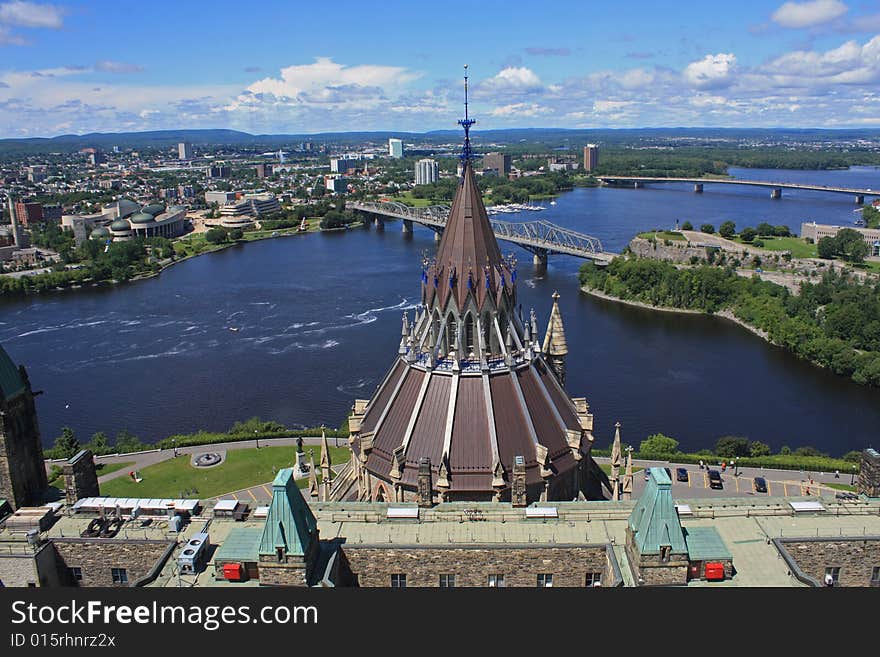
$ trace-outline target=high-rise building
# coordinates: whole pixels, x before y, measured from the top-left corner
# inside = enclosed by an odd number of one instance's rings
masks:
[[[231,173],[231,168],[228,166],[214,165],[207,168],[206,173],[209,178],[226,178],[230,177]]]
[[[332,173],[344,174],[357,169],[358,167],[358,161],[349,157],[342,158],[331,158],[330,163],[330,169]]]
[[[193,159],[193,151],[192,144],[184,142],[178,143],[179,160],[189,160]]]
[[[593,144],[589,144],[584,147],[584,170],[590,172],[598,166],[598,158],[599,150],[597,145]]]
[[[497,175],[506,176],[510,173],[511,167],[511,155],[502,153],[497,152],[493,153],[489,153],[483,157],[483,169],[491,169],[497,172]]]
[[[272,164],[264,163],[260,163],[255,166],[257,177],[261,179],[272,176],[273,174],[273,168]]]
[[[35,165],[27,167],[27,178],[29,182],[35,183],[44,182],[47,178],[47,168],[43,165]]]
[[[31,225],[43,222],[43,211],[41,203],[17,201],[15,204],[16,217],[20,225],[26,228]]]
[[[415,166],[415,185],[421,185],[431,184],[438,181],[438,164],[435,160],[426,158],[418,161]]]
[[[389,156],[396,159],[399,159],[403,157],[403,143],[401,139],[395,138],[389,138]]]

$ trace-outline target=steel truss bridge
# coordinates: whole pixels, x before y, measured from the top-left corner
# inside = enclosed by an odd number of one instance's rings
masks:
[[[609,175],[596,177],[601,183],[611,186],[624,186],[640,188],[648,184],[683,183],[694,184],[694,193],[702,193],[704,185],[736,185],[769,188],[771,198],[776,199],[781,198],[783,189],[791,189],[815,191],[848,195],[854,198],[855,202],[861,206],[864,202],[866,197],[880,197],[880,190],[849,188],[830,186],[734,179],[678,178],[647,177],[629,176],[613,176]]]
[[[546,221],[511,222],[490,218],[489,219],[494,233],[498,239],[515,243],[533,254],[535,263],[539,265],[546,264],[548,254],[563,254],[592,260],[598,264],[608,264],[616,254],[605,252],[599,239],[592,236],[561,227]],[[431,228],[439,236],[445,227],[450,210],[449,206],[443,205],[415,208],[396,202],[350,202],[346,203],[346,208],[369,214],[380,221],[385,218],[402,220],[404,232],[411,232],[413,222]]]

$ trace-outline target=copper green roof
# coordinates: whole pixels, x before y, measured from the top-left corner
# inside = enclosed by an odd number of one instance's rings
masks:
[[[235,527],[230,530],[228,535],[216,552],[213,558],[215,563],[234,562],[257,562],[259,558],[259,547],[264,529],[257,527]]]
[[[140,211],[154,216],[163,213],[165,210],[165,206],[161,204],[149,204]]]
[[[0,389],[3,399],[9,399],[24,391],[26,386],[22,377],[19,369],[14,363],[1,345],[0,347]]]
[[[117,219],[110,226],[111,230],[116,231],[127,231],[131,229],[130,225],[128,221],[124,219]]]
[[[715,527],[691,527],[684,529],[684,533],[689,559],[693,561],[704,561],[716,559],[732,559],[731,553]]]
[[[149,223],[155,221],[154,216],[151,214],[144,212],[140,212],[129,217],[129,221],[133,224],[144,224]]]
[[[677,554],[686,553],[687,549],[682,529],[671,493],[671,480],[665,468],[649,468],[649,479],[629,519],[629,525],[635,535],[634,540],[640,554],[659,554],[661,546],[671,546],[671,552]]]
[[[279,471],[273,483],[273,496],[259,546],[259,555],[276,555],[278,548],[282,548],[286,554],[303,556],[307,553],[316,532],[317,524],[316,520],[295,482],[292,468],[287,468]]]

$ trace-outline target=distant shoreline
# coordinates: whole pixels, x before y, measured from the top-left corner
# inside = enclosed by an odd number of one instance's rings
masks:
[[[698,310],[677,308],[665,306],[655,306],[642,302],[631,300],[623,299],[585,286],[581,286],[580,290],[589,295],[606,300],[627,305],[661,312],[721,317],[739,325],[769,343],[773,344],[766,332],[745,322],[737,317],[728,309],[723,310],[716,313],[710,313]]]

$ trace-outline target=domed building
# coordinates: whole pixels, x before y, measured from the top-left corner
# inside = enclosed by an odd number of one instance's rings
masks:
[[[356,400],[350,421],[352,450],[351,487],[336,486],[335,498],[377,501],[510,501],[518,505],[540,500],[569,500],[588,495],[600,475],[591,457],[593,419],[585,399],[570,399],[564,388],[566,344],[557,294],[543,345],[534,311],[524,318],[517,306],[517,262],[502,255],[485,210],[472,166],[468,130],[473,121],[464,119],[463,172],[436,256],[424,262],[421,277],[421,304],[412,323],[404,313],[399,352],[371,400]]]
[[[133,214],[118,218],[110,224],[110,231],[114,240],[126,240],[137,236],[144,237],[153,237],[158,236],[172,238],[184,234],[186,230],[186,206],[172,206],[167,208],[160,204],[149,204]]]

